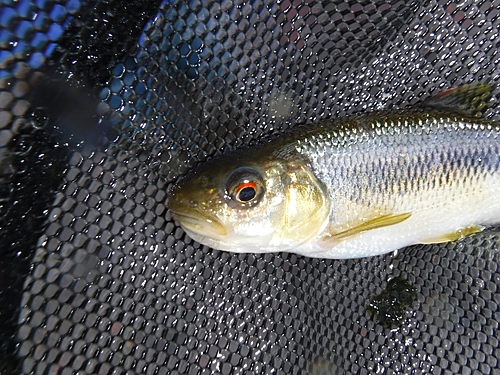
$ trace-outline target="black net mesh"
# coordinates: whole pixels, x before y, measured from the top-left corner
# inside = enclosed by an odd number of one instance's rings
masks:
[[[0,0],[0,346],[2,374],[369,374],[499,374],[500,278],[497,231],[487,230],[457,243],[411,247],[386,256],[342,261],[311,259],[285,253],[260,255],[222,253],[194,243],[171,219],[164,203],[173,180],[206,158],[296,125],[382,107],[411,105],[448,87],[482,80],[498,85],[500,60],[498,51],[500,1],[309,1],[289,0],[221,1]],[[406,311],[406,319],[398,326],[386,329],[365,309],[372,296],[382,292],[392,277],[402,277],[414,285],[418,297]],[[496,91],[489,117],[497,116]]]

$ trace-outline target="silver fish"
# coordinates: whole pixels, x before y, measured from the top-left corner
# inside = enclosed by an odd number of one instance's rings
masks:
[[[428,100],[415,108],[374,112],[309,126],[301,126],[280,137],[263,142],[257,147],[241,149],[202,164],[174,186],[169,195],[167,204],[172,216],[193,239],[212,248],[234,252],[266,252],[287,251],[311,257],[330,258],[355,258],[384,254],[412,244],[454,241],[500,222],[500,125],[477,116],[485,107],[492,90],[490,85],[478,83],[447,91]]]

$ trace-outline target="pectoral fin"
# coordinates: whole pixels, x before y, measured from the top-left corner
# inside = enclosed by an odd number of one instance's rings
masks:
[[[480,232],[484,230],[484,226],[474,225],[456,231],[451,233],[447,234],[428,240],[421,242],[424,244],[442,243],[449,242],[457,241],[462,239],[469,235]]]
[[[411,217],[411,213],[396,214],[389,214],[381,216],[375,218],[364,222],[357,226],[351,228],[342,232],[337,233],[333,233],[329,231],[323,235],[321,239],[321,243],[326,247],[332,247],[344,240],[348,238],[356,236],[364,232],[371,230],[398,224],[406,220]]]

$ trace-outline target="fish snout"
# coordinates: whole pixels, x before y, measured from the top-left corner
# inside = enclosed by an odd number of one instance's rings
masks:
[[[183,189],[176,185],[169,191],[166,204],[173,219],[179,223],[184,230],[202,235],[211,235],[223,236],[227,235],[227,231],[222,223],[215,215],[211,214],[204,204],[188,194],[187,195]]]

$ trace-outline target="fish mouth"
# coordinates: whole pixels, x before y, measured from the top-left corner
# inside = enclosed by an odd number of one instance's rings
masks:
[[[222,223],[216,218],[206,214],[198,210],[194,209],[187,211],[177,211],[170,209],[171,216],[187,231],[205,235],[210,234],[218,236],[226,236],[228,233]]]

